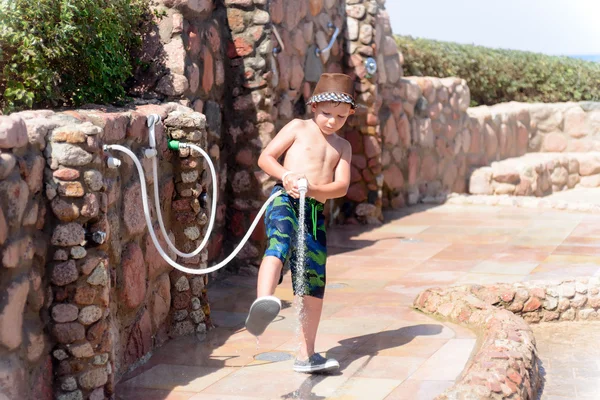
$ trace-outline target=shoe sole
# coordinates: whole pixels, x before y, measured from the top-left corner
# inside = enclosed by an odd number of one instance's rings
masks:
[[[326,373],[334,371],[339,369],[339,363],[336,361],[327,361],[325,364],[317,366],[294,366],[293,369],[294,371],[302,373]]]
[[[246,322],[246,329],[255,336],[260,336],[279,313],[281,309],[281,304],[280,300],[273,296],[267,296],[255,300],[250,309]]]

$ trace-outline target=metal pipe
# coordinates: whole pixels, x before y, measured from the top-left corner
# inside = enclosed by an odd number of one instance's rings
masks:
[[[332,48],[335,41],[340,32],[339,28],[335,26],[335,30],[333,35],[327,47],[321,50],[322,49],[316,48],[315,51],[316,55],[318,55],[323,52],[329,51]],[[333,23],[330,22],[328,25],[331,30],[334,26]]]

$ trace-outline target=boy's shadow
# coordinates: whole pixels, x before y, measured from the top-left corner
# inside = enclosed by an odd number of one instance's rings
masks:
[[[440,324],[418,324],[399,328],[399,329],[374,333],[341,340],[339,345],[327,351],[327,357],[332,357],[338,359],[340,363],[340,369],[333,374],[311,375],[304,380],[298,389],[280,397],[287,399],[312,400],[322,400],[327,397],[319,396],[312,392],[313,388],[329,376],[340,376],[347,367],[363,357],[367,356],[355,372],[358,372],[365,368],[374,357],[381,351],[402,346],[408,344],[417,336],[428,336],[440,334],[444,326]]]

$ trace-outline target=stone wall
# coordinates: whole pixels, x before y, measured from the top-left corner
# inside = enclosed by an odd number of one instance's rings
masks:
[[[170,337],[195,333],[203,334],[210,323],[208,303],[205,289],[206,277],[200,276],[189,279],[174,271],[159,255],[148,233],[141,200],[141,187],[136,168],[127,156],[115,151],[103,152],[103,144],[119,144],[129,148],[141,159],[150,196],[154,185],[159,185],[162,211],[172,241],[183,251],[190,252],[205,234],[208,206],[206,172],[198,154],[182,151],[179,157],[167,149],[166,135],[207,147],[206,119],[204,115],[175,103],[159,106],[150,105],[121,109],[94,107],[65,112],[31,111],[0,117],[1,176],[0,241],[2,260],[0,319],[4,318],[0,331],[6,380],[2,388],[11,399],[31,389],[31,397],[70,399],[82,398],[99,399],[109,398],[118,377],[141,358]],[[143,150],[149,146],[146,115],[159,114],[164,122],[156,126],[160,182],[153,182],[150,159],[143,157]],[[207,267],[207,250],[192,259],[178,260],[194,268]],[[123,161],[119,169],[108,169],[106,160],[111,155]],[[48,338],[43,334],[45,327],[50,334]]]
[[[600,184],[595,167],[579,176],[575,168],[574,153],[587,153],[597,151],[600,141],[600,103],[529,104],[512,102],[498,105],[469,108],[469,89],[464,81],[457,78],[405,77],[395,85],[380,85],[383,104],[380,115],[383,138],[382,158],[384,182],[383,206],[395,208],[419,202],[442,202],[451,193],[539,195],[580,185],[586,187],[596,187]],[[594,164],[595,156],[585,157],[586,165]],[[541,154],[522,158],[527,153]],[[512,171],[513,177],[507,177],[507,171]],[[562,157],[558,157],[558,153],[568,153]],[[556,155],[545,155],[540,153],[551,153]]]
[[[486,163],[485,149],[480,138],[478,120],[467,113],[470,97],[470,93],[465,81],[457,78],[422,78],[408,77],[400,80],[397,85],[386,87],[382,93],[383,104],[381,122],[384,143],[382,157],[384,176],[384,206],[397,208],[420,201],[429,201],[452,192],[463,192],[466,187],[467,172],[469,163]],[[496,158],[497,147],[488,155]]]
[[[48,279],[45,269],[49,236],[45,234],[47,205],[43,189],[43,181],[45,162],[43,155],[45,144],[43,129],[29,132],[21,117],[0,117],[0,254],[1,258],[0,277],[0,397],[11,399],[23,398],[52,399],[52,361],[49,354],[50,342],[44,330],[47,318],[40,312],[49,294],[45,283]],[[29,117],[43,117],[47,112],[27,113]]]

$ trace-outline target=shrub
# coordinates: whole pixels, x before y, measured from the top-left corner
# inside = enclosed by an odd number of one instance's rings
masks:
[[[471,92],[472,105],[489,105],[507,101],[536,102],[600,101],[600,64],[566,57],[552,56],[529,52],[486,48],[481,46],[468,45],[402,36],[396,36],[397,43],[404,57],[404,75],[442,77],[457,76],[466,80]]]
[[[25,108],[55,106],[75,106],[85,103],[109,103],[121,100],[125,97],[124,83],[131,75],[134,61],[130,54],[140,43],[140,36],[146,22],[150,20],[148,0],[0,0],[0,108],[7,112]]]

